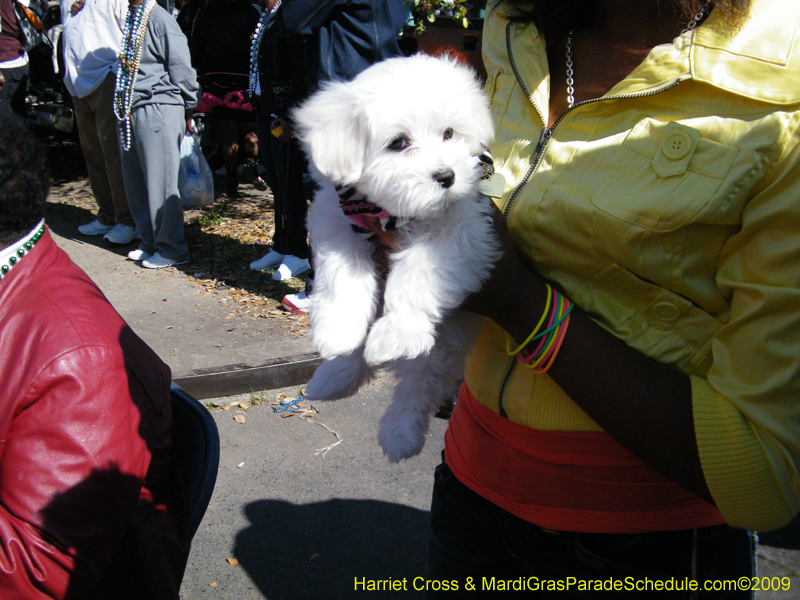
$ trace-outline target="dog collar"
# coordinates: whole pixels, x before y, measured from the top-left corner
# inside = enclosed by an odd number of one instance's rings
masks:
[[[351,225],[354,231],[361,236],[373,241],[378,241],[385,246],[392,247],[389,233],[410,220],[392,216],[388,211],[370,201],[353,186],[339,186],[335,187],[339,197],[340,207],[347,218],[351,221]]]

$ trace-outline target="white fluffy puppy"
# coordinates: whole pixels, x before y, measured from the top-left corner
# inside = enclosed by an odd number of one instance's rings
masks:
[[[486,99],[472,69],[453,60],[420,55],[390,59],[374,65],[349,82],[330,83],[304,103],[293,115],[300,140],[310,159],[312,174],[320,185],[308,212],[308,227],[315,268],[314,292],[310,297],[311,338],[324,360],[306,387],[305,396],[310,399],[335,399],[352,395],[372,377],[377,366],[385,365],[398,379],[392,403],[381,420],[378,443],[393,462],[418,453],[424,444],[429,419],[463,376],[464,360],[474,332],[474,317],[455,310],[469,294],[481,288],[500,253],[492,227],[491,201],[479,192],[479,183],[489,171],[485,150],[494,133]],[[373,257],[375,245],[388,236],[376,224],[392,227],[389,269],[384,286]]]

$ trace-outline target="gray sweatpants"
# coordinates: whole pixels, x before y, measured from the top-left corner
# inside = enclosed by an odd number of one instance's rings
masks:
[[[189,247],[184,238],[183,210],[178,187],[178,179],[180,156],[180,144],[185,131],[185,113],[183,105],[148,104],[132,110],[131,143],[128,152],[121,148],[122,169],[125,188],[132,215],[142,239],[139,249],[149,254],[157,253],[164,257],[178,261],[189,260]]]

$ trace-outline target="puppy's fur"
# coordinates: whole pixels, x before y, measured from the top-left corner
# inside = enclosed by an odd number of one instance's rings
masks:
[[[392,462],[417,454],[424,444],[429,419],[462,377],[465,355],[474,334],[474,316],[454,310],[487,279],[500,251],[492,228],[491,201],[477,190],[485,170],[478,160],[493,137],[491,118],[483,91],[472,69],[451,59],[418,55],[379,62],[348,83],[330,83],[293,113],[299,137],[310,159],[312,174],[320,186],[308,212],[308,227],[315,268],[315,286],[310,298],[311,338],[324,360],[304,390],[308,399],[335,399],[351,395],[372,378],[376,368],[384,364],[398,379],[392,403],[380,422],[379,443]],[[375,242],[358,235],[343,212],[336,186],[351,186],[370,201],[406,222],[396,229],[385,289],[372,258]]]

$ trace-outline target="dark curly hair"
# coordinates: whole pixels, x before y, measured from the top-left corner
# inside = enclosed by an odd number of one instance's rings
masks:
[[[46,161],[46,153],[42,145],[22,119],[10,110],[8,103],[0,102],[0,245],[4,246],[27,234],[44,216],[50,182]]]
[[[561,0],[500,0],[495,7],[508,19],[515,22],[532,23],[547,37],[549,33],[563,33],[569,30],[575,30],[591,25],[595,17],[596,7],[596,0],[572,0],[568,2]],[[672,5],[682,16],[687,23],[706,6],[715,12],[719,12],[732,28],[736,28],[741,25],[751,6],[751,0],[718,0],[711,2],[707,0],[667,0],[666,4]]]

